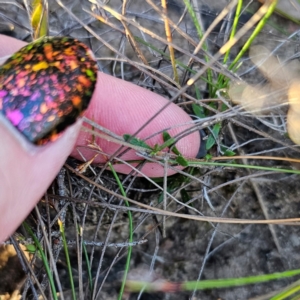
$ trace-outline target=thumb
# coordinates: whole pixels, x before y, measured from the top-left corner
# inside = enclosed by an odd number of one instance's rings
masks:
[[[0,181],[1,185],[0,192],[0,209],[1,213],[0,224],[0,241],[4,240],[16,229],[29,213],[40,199],[58,172],[73,148],[81,126],[81,120],[72,126],[65,131],[60,138],[55,141],[44,146],[34,146],[27,141],[3,116],[0,116],[0,134],[1,138],[0,157]]]

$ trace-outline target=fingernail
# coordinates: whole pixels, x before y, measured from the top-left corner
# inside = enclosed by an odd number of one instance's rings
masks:
[[[45,144],[41,147],[29,142],[27,138],[15,129],[13,125],[2,115],[0,113],[0,129],[1,141],[6,143],[6,145],[2,144],[2,148],[9,147],[7,148],[14,147],[19,147],[30,156],[33,156],[42,151],[46,148],[50,147],[58,142],[63,144],[65,143],[70,144],[76,141],[78,135],[80,131],[82,124],[82,118],[78,119],[74,124],[70,126],[63,132],[61,137],[57,141]]]
[[[92,96],[95,87],[97,76],[97,64],[90,49],[82,43],[75,39],[66,37],[44,37],[22,48],[8,59],[4,63],[0,68],[0,111],[10,122],[17,129],[33,144],[40,145],[56,140],[60,133],[77,120],[87,108]]]

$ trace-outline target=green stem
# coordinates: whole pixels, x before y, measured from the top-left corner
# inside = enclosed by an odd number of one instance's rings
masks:
[[[125,268],[124,275],[121,287],[118,298],[118,300],[121,300],[123,295],[126,283],[126,281],[130,265],[131,256],[132,252],[133,232],[133,221],[131,212],[128,209],[129,228],[129,241],[128,250]],[[120,180],[118,176],[111,163],[109,163],[109,166],[116,180],[121,192],[122,196],[127,197],[126,193]],[[130,208],[129,202],[125,200],[125,205]]]
[[[72,294],[72,298],[75,300],[76,300],[76,295],[74,283],[72,272],[72,271],[69,254],[68,251],[68,247],[64,230],[64,227],[60,219],[58,219],[58,222],[60,231],[62,238],[65,254],[68,271],[69,275],[71,288]]]
[[[30,235],[34,241],[35,245],[38,249],[42,259],[46,272],[48,277],[51,290],[52,294],[52,297],[56,300],[58,300],[57,296],[57,292],[55,286],[53,278],[49,265],[47,258],[39,241],[34,234],[27,222],[23,222],[23,224],[26,230]]]
[[[267,21],[274,11],[277,3],[277,0],[273,0],[267,12],[259,22],[257,26],[255,28],[253,32],[240,51],[234,60],[229,67],[230,71],[231,69],[232,71],[236,64],[241,58],[249,48],[252,43],[254,40],[264,27]]]

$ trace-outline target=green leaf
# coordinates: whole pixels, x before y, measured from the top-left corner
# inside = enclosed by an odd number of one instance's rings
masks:
[[[34,254],[37,250],[37,249],[34,244],[28,244],[27,246],[26,244],[26,249],[29,253]]]
[[[182,189],[180,192],[183,204],[184,203],[186,203],[191,199],[189,195],[186,190],[187,189]]]
[[[234,156],[236,153],[233,151],[229,149],[228,149],[224,152],[224,156]]]
[[[132,136],[128,134],[124,134],[123,137],[125,141],[135,146],[141,147],[147,149],[152,150],[152,148],[143,141],[135,137],[132,137]]]
[[[208,150],[212,148],[215,144],[216,142],[215,138],[217,138],[219,134],[221,127],[221,123],[216,123],[218,124],[215,124],[212,130],[212,134],[210,134],[206,142],[206,150]]]
[[[155,144],[153,148],[150,150],[152,150],[150,154],[150,155],[154,155],[159,151],[160,151],[161,148],[160,147],[158,144]]]
[[[193,111],[196,116],[200,118],[204,118],[206,117],[204,112],[204,108],[194,103],[193,102],[192,107]]]
[[[163,136],[164,144],[165,147],[170,146],[175,143],[175,139],[170,136],[168,132],[163,132]],[[177,149],[176,146],[172,147],[172,152],[177,155],[181,155],[181,154],[178,149]]]
[[[176,141],[174,138],[170,137],[171,138],[167,140],[158,148],[161,150],[162,150],[173,145]]]
[[[213,156],[210,154],[206,154],[204,158],[205,161],[210,161],[211,160]]]
[[[179,155],[176,159],[176,162],[180,165],[186,167],[190,164],[188,162],[183,156]]]
[[[206,143],[206,150],[208,150],[212,148],[215,144],[215,140],[213,136],[211,135],[209,135],[209,136]]]

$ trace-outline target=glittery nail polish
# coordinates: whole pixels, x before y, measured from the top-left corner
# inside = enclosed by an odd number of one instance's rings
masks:
[[[0,112],[31,142],[38,145],[44,144],[50,141],[54,141],[65,128],[74,123],[78,118],[87,108],[92,96],[95,87],[97,76],[97,65],[91,50],[81,42],[75,39],[67,37],[44,37],[22,48],[5,61],[0,68]]]

